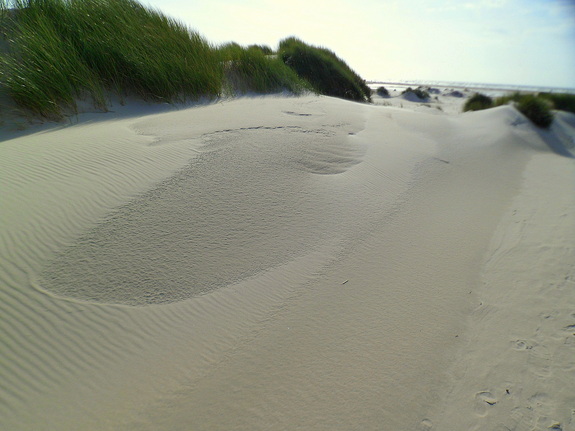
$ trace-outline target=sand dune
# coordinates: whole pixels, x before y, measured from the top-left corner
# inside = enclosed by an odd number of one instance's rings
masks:
[[[461,115],[426,107],[363,105],[326,97],[272,97],[238,99],[161,113],[106,117],[88,116],[74,125],[0,141],[0,329],[0,428],[10,430],[233,430],[327,429],[396,430],[525,429],[573,429],[573,359],[575,355],[573,279],[574,275],[573,160],[551,150],[569,147],[575,134],[573,115],[561,114],[550,132],[539,132],[510,106]]]

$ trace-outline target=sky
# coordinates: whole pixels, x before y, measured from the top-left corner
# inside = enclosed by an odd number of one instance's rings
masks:
[[[276,49],[279,41],[289,36],[295,36],[310,44],[330,48],[364,79],[374,81],[418,80],[429,81],[446,81],[558,87],[575,89],[575,0],[288,0],[140,0],[142,4],[153,7],[183,22],[215,44],[233,41],[243,45],[264,44]]]

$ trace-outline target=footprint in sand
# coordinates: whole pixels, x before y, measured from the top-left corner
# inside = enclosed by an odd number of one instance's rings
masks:
[[[488,408],[495,405],[498,400],[493,396],[491,392],[487,391],[481,391],[475,394],[475,405],[474,409],[476,414],[481,417],[485,416],[488,412]]]
[[[516,350],[528,350],[532,349],[532,346],[528,341],[524,340],[515,340],[511,342],[512,347]]]

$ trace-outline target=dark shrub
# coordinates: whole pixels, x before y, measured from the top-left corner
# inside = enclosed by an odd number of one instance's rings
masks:
[[[493,107],[493,99],[486,95],[480,93],[476,93],[467,100],[463,108],[463,112],[470,111],[474,111],[486,109]]]

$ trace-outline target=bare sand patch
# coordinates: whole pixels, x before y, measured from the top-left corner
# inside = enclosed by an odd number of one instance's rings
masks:
[[[566,191],[573,175],[573,161],[550,152],[548,139],[566,139],[574,134],[570,117],[542,136],[510,106],[462,115],[392,107],[363,105],[325,97],[273,97],[236,99],[172,112],[84,122],[68,127],[0,141],[0,183],[2,206],[0,225],[0,426],[12,430],[124,430],[427,429],[475,429],[513,423],[526,427],[570,426],[570,394],[559,384],[569,378],[573,349],[568,294],[572,276],[573,197]]]

